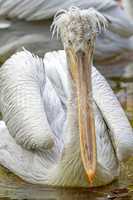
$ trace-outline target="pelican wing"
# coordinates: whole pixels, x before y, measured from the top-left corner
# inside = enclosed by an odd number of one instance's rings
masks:
[[[4,64],[0,70],[0,98],[0,107],[3,114],[4,119],[11,135],[15,138],[15,140],[25,148],[30,149],[51,148],[56,140],[59,131],[60,133],[61,131],[59,127],[63,127],[64,118],[65,116],[64,111],[59,98],[48,78],[45,74],[45,69],[43,61],[37,57],[35,57],[27,51],[23,51],[13,56]]]
[[[0,163],[20,177],[29,182],[35,183],[48,184],[47,180],[50,169],[54,167],[59,159],[64,145],[61,135],[62,136],[65,119],[65,110],[58,94],[46,73],[44,64],[42,60],[34,56],[28,51],[25,50],[14,55],[4,64],[0,70],[0,109],[3,114],[3,119],[6,123],[0,121],[0,141]],[[53,147],[46,146],[49,139],[55,142]],[[53,61],[58,65],[58,60]]]
[[[125,113],[120,104],[109,85],[103,76],[93,67],[92,79],[93,95],[95,101],[99,109],[100,110],[109,130],[110,130],[110,136],[114,146],[118,159],[121,160],[127,159],[131,156],[133,155],[133,132],[130,124],[125,114]]]

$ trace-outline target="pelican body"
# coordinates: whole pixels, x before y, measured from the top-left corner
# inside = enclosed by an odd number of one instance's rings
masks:
[[[0,124],[0,164],[4,166],[23,179],[31,183],[53,186],[78,187],[92,187],[104,185],[109,183],[116,179],[119,175],[120,170],[119,163],[133,155],[133,136],[132,129],[122,108],[107,82],[104,78],[93,65],[93,57],[95,41],[97,33],[105,30],[108,24],[108,20],[98,12],[93,9],[83,10],[74,7],[65,12],[64,10],[56,14],[52,27],[54,32],[60,34],[65,50],[46,53],[43,60],[25,50],[17,53],[7,60],[0,70],[0,108],[3,116],[3,120]]]
[[[27,0],[0,0],[0,28],[4,29],[0,33],[0,62],[2,63],[6,61],[9,57],[23,46],[38,55],[43,56],[47,52],[53,50],[57,50],[62,49],[61,43],[55,37],[51,42],[51,35],[49,32],[49,27],[52,22],[48,19],[52,19],[55,14],[60,8],[65,9],[71,6],[77,6],[83,9],[93,7],[98,11],[108,18],[109,21],[111,22],[108,30],[102,34],[98,35],[96,41],[96,46],[94,54],[95,65],[99,67],[102,66],[102,73],[104,68],[108,68],[108,65],[113,64],[114,67],[118,66],[118,64],[127,66],[122,61],[129,63],[129,61],[132,62],[132,58],[131,54],[133,50],[133,25],[132,20],[129,19],[126,13],[118,4],[115,0],[68,0],[64,2],[64,0],[48,0],[50,1],[42,0],[35,1]],[[9,19],[5,21],[1,20],[1,18]],[[120,70],[121,74],[125,71],[124,70]],[[117,73],[117,70],[114,71]]]

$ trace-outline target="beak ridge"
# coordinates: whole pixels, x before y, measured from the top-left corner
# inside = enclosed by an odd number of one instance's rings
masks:
[[[86,52],[80,51],[79,51],[75,53],[70,50],[70,53],[68,49],[68,53],[70,61],[69,65],[70,65],[72,77],[76,83],[77,93],[78,116],[79,123],[80,141],[81,156],[83,164],[84,167],[90,183],[92,185],[96,170],[96,144],[95,129],[95,125],[93,113],[92,93],[91,78],[91,68],[92,52],[87,50],[86,48]]]

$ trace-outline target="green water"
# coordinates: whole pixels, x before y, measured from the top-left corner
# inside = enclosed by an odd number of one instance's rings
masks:
[[[38,185],[32,185],[24,182],[6,170],[6,171],[1,168],[0,171],[1,176],[0,177],[0,200],[109,200],[113,199],[122,200],[129,200],[133,199],[133,187],[132,183],[133,179],[131,178],[129,173],[130,169],[129,168],[127,173],[126,168],[125,167],[124,172],[125,173],[122,172],[120,180],[113,183],[112,184],[105,187],[90,189],[81,189],[55,188],[50,188]],[[119,189],[120,188],[125,188],[115,194],[110,191],[115,191]],[[129,165],[131,164],[130,162]]]

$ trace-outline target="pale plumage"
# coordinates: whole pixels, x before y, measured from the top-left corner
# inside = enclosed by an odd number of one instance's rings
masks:
[[[59,184],[57,176],[54,180],[46,180],[49,179],[54,179],[55,175],[59,176],[57,162],[62,153],[62,149],[66,140],[70,140],[69,135],[63,135],[63,129],[66,117],[66,101],[69,91],[69,87],[65,84],[67,65],[64,51],[57,52],[53,52],[46,54],[44,61],[46,69],[46,74],[42,73],[44,79],[41,79],[38,68],[44,70],[44,66],[41,60],[38,60],[28,52],[21,52],[11,58],[6,64],[11,73],[8,70],[8,78],[11,77],[18,72],[20,73],[20,77],[23,81],[22,72],[24,72],[29,76],[28,80],[36,75],[40,80],[33,79],[32,83],[38,84],[38,81],[47,80],[44,88],[42,84],[41,89],[45,90],[43,100],[45,103],[45,112],[41,108],[40,113],[35,111],[35,116],[30,117],[25,108],[19,107],[20,111],[20,116],[18,111],[17,114],[17,123],[13,114],[10,120],[14,130],[16,124],[19,129],[19,118],[22,125],[23,124],[22,113],[28,118],[28,127],[30,123],[31,125],[30,129],[35,128],[38,130],[37,134],[41,131],[46,129],[46,120],[42,121],[44,127],[36,126],[34,117],[38,114],[43,115],[47,114],[50,125],[53,133],[57,135],[57,145],[52,152],[32,152],[25,150],[20,146],[15,143],[14,139],[10,136],[8,131],[3,122],[1,122],[1,131],[0,136],[2,142],[0,146],[0,163],[24,179],[30,182],[35,183],[58,185],[75,186],[87,186],[88,185],[83,176],[84,181],[81,179],[83,171],[80,159],[78,166],[76,164],[77,172],[74,169],[67,174],[69,183],[65,183],[63,179],[65,171],[60,174]],[[112,143],[109,134],[112,130],[113,137],[116,144],[119,157],[121,160],[123,156],[127,158],[128,154],[131,155],[133,142],[132,135],[132,131],[123,111],[114,95],[105,80],[94,67],[93,69],[92,79],[93,81],[93,91],[94,99],[101,109],[102,115],[104,112],[104,118],[103,120],[99,111],[98,113],[98,108],[95,116],[97,131],[97,141],[98,147],[97,151],[98,155],[99,163],[102,167],[99,174],[105,169],[107,170],[107,176],[103,173],[101,179],[98,174],[99,181],[97,185],[107,184],[107,183],[112,181],[115,177],[119,175],[118,163],[116,155],[112,147]],[[29,90],[27,84],[24,87],[25,95],[19,96],[20,102],[18,102],[18,106],[25,102],[27,100],[33,107],[32,102],[37,105],[38,101],[35,97],[37,97],[36,91],[31,88]],[[68,171],[72,164],[71,157],[72,155],[74,160],[79,160],[75,156],[75,150],[79,150],[79,144],[76,145],[75,140],[70,149],[70,153],[68,152],[68,158],[69,162],[67,167]],[[0,86],[6,95],[5,100],[5,108],[2,102],[2,111],[6,109],[7,96],[12,90],[13,85],[9,80],[9,86],[1,79],[3,85]],[[106,125],[104,119],[109,126],[110,126],[110,132]],[[29,91],[30,93],[30,98],[25,94]],[[30,111],[34,112],[34,107],[30,108],[29,106]],[[21,131],[27,130],[23,125]],[[18,60],[22,62],[18,67]],[[65,141],[62,141],[62,137],[66,137]],[[13,79],[18,86],[17,80]],[[8,67],[13,64],[13,68]],[[64,72],[64,76],[62,76],[62,71]],[[13,111],[7,107],[9,111]],[[53,170],[55,166],[57,170]],[[73,178],[71,175],[75,173]],[[77,178],[77,173],[80,176]],[[44,119],[39,118],[40,121]],[[3,78],[7,81],[6,77]],[[37,61],[39,65],[36,65]],[[29,70],[29,73],[25,72]],[[3,88],[5,84],[6,88]],[[76,181],[74,183],[72,179]],[[8,121],[8,126],[10,126]]]
[[[0,163],[19,176],[28,182],[59,186],[76,186],[89,187],[84,168],[82,162],[80,153],[78,117],[76,99],[77,99],[68,68],[66,60],[66,55],[64,51],[52,52],[46,54],[43,61],[25,50],[14,55],[4,64],[0,70],[0,106],[7,129],[3,121],[0,124],[0,154]],[[92,67],[92,76],[93,106],[95,117],[97,152],[97,161],[96,176],[94,179],[94,186],[105,185],[115,179],[119,174],[119,162],[130,157],[133,153],[133,138],[132,129],[119,103],[108,84],[101,74],[97,71],[95,67]],[[88,16],[90,17],[89,13],[88,9]]]

